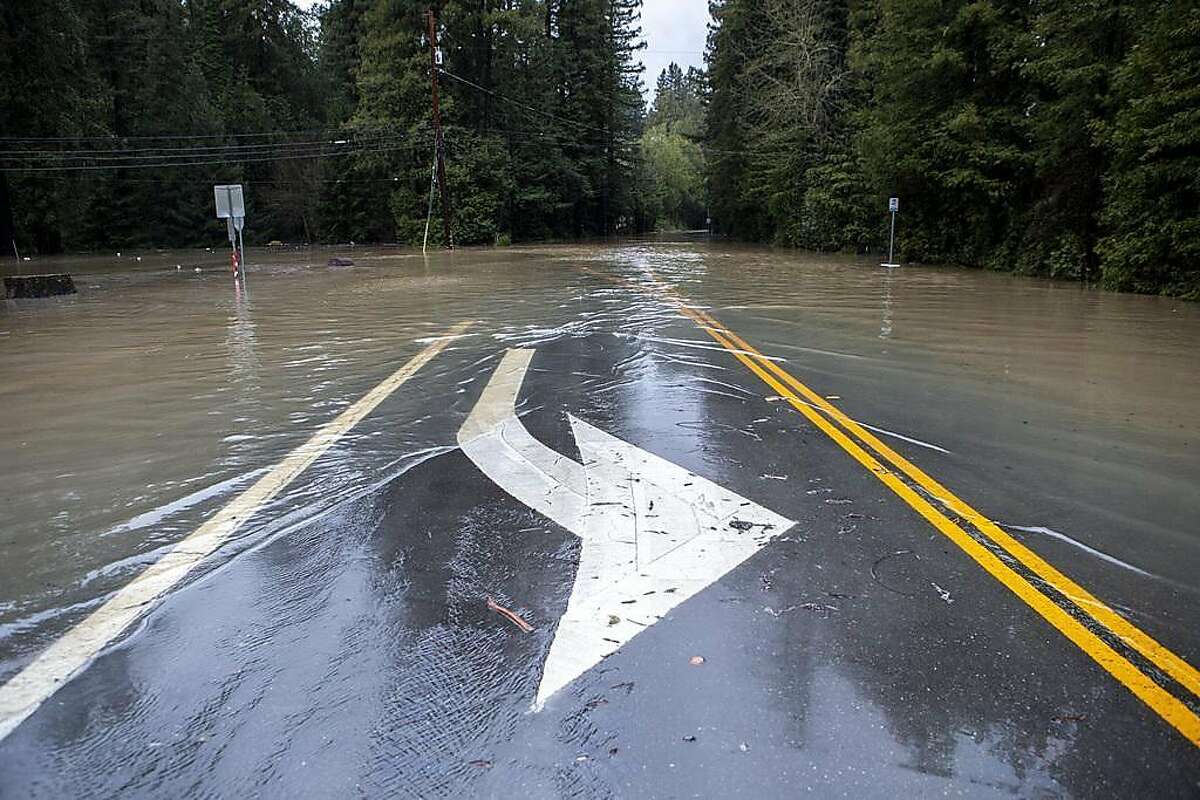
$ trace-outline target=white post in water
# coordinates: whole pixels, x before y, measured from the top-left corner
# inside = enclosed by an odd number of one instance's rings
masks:
[[[889,254],[887,262],[880,265],[889,268],[894,268],[900,266],[894,259],[894,244],[896,217],[899,207],[899,197],[889,197],[889,210],[891,214],[891,223],[889,243]]]
[[[244,279],[245,275],[243,230],[245,217],[245,209],[243,187],[240,183],[232,185],[214,185],[217,219],[227,219],[227,230],[233,253],[233,270],[235,278]]]

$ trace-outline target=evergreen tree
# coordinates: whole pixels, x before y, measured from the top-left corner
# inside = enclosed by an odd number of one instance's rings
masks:
[[[586,236],[701,224],[710,214],[717,233],[813,249],[879,250],[886,241],[885,197],[902,197],[901,251],[908,257],[1091,280],[1121,289],[1197,296],[1200,78],[1200,20],[1188,0],[1143,3],[983,0],[712,0],[706,72],[671,65],[659,75],[649,113],[643,111],[638,61],[640,0],[441,0],[435,8],[444,60],[439,76],[456,240],[462,244]],[[406,0],[330,0],[306,13],[287,0],[9,0],[0,10],[0,237],[28,251],[210,244],[225,235],[211,208],[212,183],[244,182],[253,217],[249,240],[419,241],[430,209],[432,146],[426,7]]]
[[[759,45],[753,41],[752,18],[763,11],[761,0],[711,0],[709,10],[716,24],[710,27],[707,46],[707,59],[710,91],[706,127],[710,204],[715,232],[752,240],[769,239],[771,232],[766,207],[766,197],[750,175],[751,120],[748,109],[750,84],[744,79],[750,55]]]
[[[884,196],[899,195],[905,202],[903,252],[907,258],[984,265],[1006,232],[1014,211],[1029,200],[1024,188],[1031,169],[1027,109],[1031,100],[1018,72],[1025,55],[1022,46],[1026,4],[1003,0],[945,3],[935,0],[885,1],[878,29],[864,44],[868,83],[874,88],[861,139],[868,177]]]
[[[665,125],[672,132],[677,132],[693,139],[701,138],[703,130],[705,82],[703,72],[691,66],[685,74],[679,65],[673,62],[662,70],[657,80],[654,95],[646,122],[646,126]]]
[[[1001,257],[1007,267],[1020,272],[1083,279],[1098,276],[1096,247],[1104,195],[1101,179],[1109,157],[1098,133],[1113,111],[1111,77],[1128,45],[1127,23],[1121,5],[1101,2],[1082,4],[1065,0],[1047,0],[1037,5],[1024,50],[1029,56],[1020,75],[1030,83],[1031,101],[1029,114],[1033,171],[1024,210],[1016,215]]]
[[[1107,231],[1099,246],[1104,283],[1111,288],[1144,292],[1166,292],[1200,300],[1200,17],[1193,3],[1182,0],[1166,0],[1154,3],[1137,29],[1135,46],[1131,47],[1115,78],[1121,106],[1104,138],[1111,149],[1112,165],[1105,177],[1107,203],[1102,217]]]
[[[93,77],[87,50],[88,33],[83,16],[71,0],[7,0],[0,8],[0,137],[5,137],[0,147],[18,152],[55,150],[69,145],[58,140],[64,137],[86,137],[103,132],[99,120],[104,91]],[[78,175],[69,180],[53,173],[13,173],[0,176],[0,233],[5,234],[0,251],[9,251],[13,238],[23,252],[55,252],[76,238],[75,232],[83,215],[78,192]]]
[[[648,203],[646,208],[661,229],[699,229],[706,223],[707,199],[705,195],[705,160],[699,140],[703,132],[704,75],[693,68],[686,73],[675,63],[671,63],[659,76],[641,145],[645,174],[645,186],[639,190]]]

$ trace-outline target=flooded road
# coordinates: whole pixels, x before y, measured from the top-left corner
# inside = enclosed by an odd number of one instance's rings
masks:
[[[390,250],[252,251],[246,291],[235,288],[221,252],[147,253],[38,262],[38,270],[73,272],[79,295],[0,307],[0,478],[8,488],[0,537],[0,681],[9,681],[195,531],[426,347],[442,347],[240,523],[121,638],[0,742],[0,796],[395,794],[403,796],[784,796],[806,789],[855,797],[942,792],[1000,796],[1193,795],[1200,783],[1200,750],[1188,740],[1200,705],[1192,665],[1200,665],[1200,369],[1200,306],[989,273],[912,267],[889,271],[843,256],[811,256],[695,240],[435,253]],[[464,426],[511,348],[533,351],[511,402],[535,444],[591,469],[575,417],[784,520],[711,577],[622,639],[625,612],[601,615],[611,647],[531,713],[590,556],[561,511],[522,494],[462,443]],[[527,635],[485,605],[488,597],[534,625]],[[856,453],[867,451],[906,483],[892,485]],[[804,409],[864,444],[848,447]],[[861,425],[911,470],[853,431]],[[352,267],[326,267],[333,254],[351,257]]]

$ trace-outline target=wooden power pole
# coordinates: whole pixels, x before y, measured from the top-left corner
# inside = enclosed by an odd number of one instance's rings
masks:
[[[453,249],[451,226],[452,216],[445,167],[445,147],[440,114],[438,73],[439,69],[436,35],[436,19],[434,11],[430,9],[426,13],[430,51],[431,77],[432,117],[435,140],[437,182],[440,190],[443,220],[444,242],[448,248]]]

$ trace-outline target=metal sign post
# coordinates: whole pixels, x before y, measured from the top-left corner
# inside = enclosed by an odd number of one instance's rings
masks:
[[[227,230],[231,246],[233,250],[232,265],[235,278],[245,279],[244,242],[242,235],[245,217],[245,209],[243,187],[240,183],[231,185],[214,185],[214,191],[217,219],[227,219]]]
[[[899,197],[889,197],[889,210],[891,214],[891,223],[889,243],[889,254],[887,262],[880,265],[889,268],[894,268],[900,266],[894,259],[894,247],[896,216],[899,209]]]

